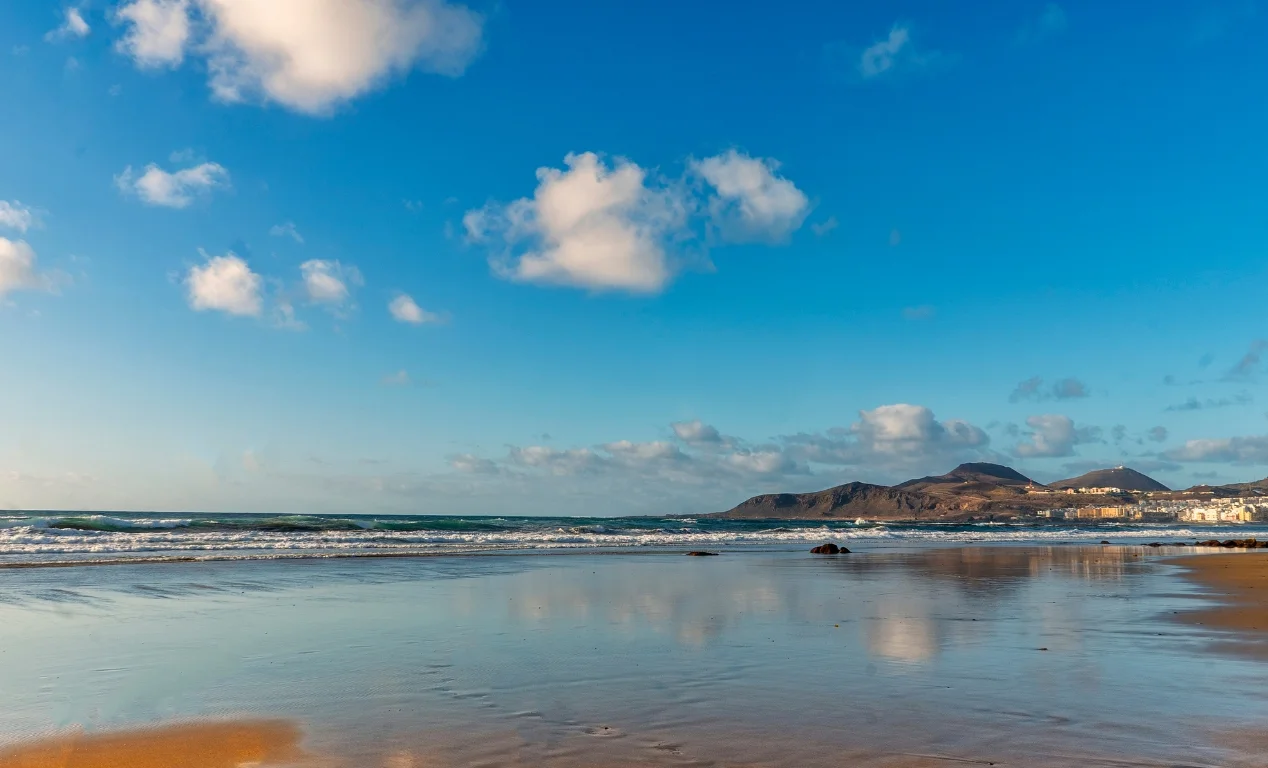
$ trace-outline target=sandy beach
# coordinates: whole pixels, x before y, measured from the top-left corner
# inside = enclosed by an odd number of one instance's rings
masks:
[[[1213,629],[1238,633],[1244,649],[1268,656],[1268,553],[1254,551],[1185,557],[1174,561],[1184,567],[1187,576],[1205,589],[1218,604],[1179,614],[1184,622]]]
[[[0,627],[6,706],[0,714],[0,768],[225,768],[242,765],[401,768],[456,766],[683,766],[692,765],[926,767],[964,763],[1053,768],[1122,765],[1250,766],[1263,764],[1251,734],[1268,715],[1261,692],[1268,676],[1260,660],[1222,650],[1226,635],[1253,627],[1267,560],[1255,552],[1172,559],[1145,546],[875,547],[845,556],[815,557],[803,550],[729,551],[715,558],[685,558],[679,553],[136,564],[96,568],[29,568],[5,571]]]

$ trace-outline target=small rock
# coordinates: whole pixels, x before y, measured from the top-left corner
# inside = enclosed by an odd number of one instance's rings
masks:
[[[686,553],[685,552],[686,556],[701,557],[714,556],[718,556],[719,553],[717,553],[706,551],[690,551]]]
[[[1163,546],[1163,544],[1156,542],[1152,542],[1145,545],[1153,548],[1157,548]]]
[[[842,549],[833,543],[827,543],[813,548],[809,551],[814,554],[838,554],[842,552]]]
[[[1111,543],[1107,540],[1103,540],[1099,542],[1101,543],[1099,544],[1106,545],[1110,544]]]

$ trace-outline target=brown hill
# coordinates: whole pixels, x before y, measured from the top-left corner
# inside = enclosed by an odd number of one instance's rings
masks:
[[[1126,467],[1118,467],[1111,469],[1096,470],[1077,477],[1051,483],[1050,487],[1057,489],[1092,487],[1110,487],[1133,491],[1170,491],[1168,487],[1142,473]]]
[[[709,516],[716,517],[758,519],[852,519],[856,518],[879,519],[942,520],[1031,511],[1055,506],[1052,494],[1029,496],[1031,490],[1043,491],[1047,489],[1009,467],[984,463],[961,464],[948,474],[914,479],[893,487],[854,482],[817,492],[796,494],[789,493],[755,496],[729,511]]]

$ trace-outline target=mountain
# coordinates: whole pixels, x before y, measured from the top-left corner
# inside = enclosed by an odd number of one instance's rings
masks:
[[[892,487],[855,482],[816,492],[796,494],[788,493],[755,496],[727,512],[713,514],[708,517],[760,519],[852,519],[856,518],[881,519],[945,520],[1029,511],[1053,506],[1053,495],[1028,497],[1029,492],[1049,490],[1007,466],[984,463],[961,464],[948,474],[914,479]]]
[[[1093,487],[1110,487],[1133,491],[1170,491],[1168,487],[1137,471],[1126,467],[1119,467],[1112,469],[1096,470],[1077,477],[1051,483],[1050,488],[1058,489]]]
[[[752,498],[727,512],[709,516],[716,517],[760,519],[777,519],[826,518],[849,519],[861,517],[900,517],[908,519],[923,519],[936,509],[936,501],[926,494],[906,492],[898,488],[858,482],[853,482],[818,492],[795,494],[788,493],[760,495]]]
[[[960,465],[945,475],[933,476],[910,480],[894,487],[901,488],[926,489],[930,487],[964,483],[1012,486],[1028,486],[1043,487],[1010,467],[989,463],[966,463]]]

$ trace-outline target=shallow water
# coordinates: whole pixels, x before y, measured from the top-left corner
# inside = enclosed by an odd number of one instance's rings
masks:
[[[1211,632],[1172,621],[1174,614],[1206,603],[1172,566],[1144,547],[1004,546],[945,548],[894,546],[837,557],[814,557],[802,550],[730,551],[717,558],[689,558],[676,554],[511,554],[372,560],[266,560],[0,571],[0,742],[78,726],[97,730],[202,718],[286,718],[302,726],[308,749],[331,765],[691,764],[808,765],[936,765],[965,760],[1008,765],[1258,765],[1257,751],[1233,738],[1268,723],[1268,667],[1249,658],[1211,652]]]

